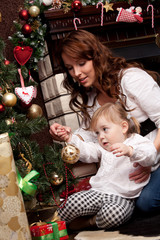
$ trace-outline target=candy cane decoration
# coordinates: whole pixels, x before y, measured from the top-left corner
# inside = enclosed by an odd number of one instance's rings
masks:
[[[101,26],[103,26],[103,3],[102,2],[98,2],[96,6],[96,8],[100,7],[98,6],[101,5]]]
[[[73,21],[75,29],[76,31],[77,29],[76,21],[80,22],[78,23],[81,24],[81,22],[79,18],[74,18]]]
[[[147,9],[147,13],[149,11],[149,7],[153,8],[152,9],[152,28],[154,28],[154,9],[153,5],[149,4],[151,5],[148,5]]]

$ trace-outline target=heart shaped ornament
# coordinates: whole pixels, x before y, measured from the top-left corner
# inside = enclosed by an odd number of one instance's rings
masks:
[[[21,46],[23,47],[19,46],[16,46],[13,51],[14,55],[15,58],[20,65],[24,65],[30,58],[33,52],[33,49],[31,47],[27,46]]]
[[[15,88],[15,93],[20,100],[26,104],[26,105],[30,103],[34,96],[35,90],[33,86],[29,86],[29,87],[20,88],[20,87]]]

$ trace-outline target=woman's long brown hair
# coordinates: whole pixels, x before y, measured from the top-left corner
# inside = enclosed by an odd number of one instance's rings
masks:
[[[90,118],[87,109],[91,107],[87,106],[89,90],[75,82],[68,72],[64,65],[61,57],[63,52],[64,53],[73,58],[77,60],[83,59],[88,60],[92,60],[96,75],[96,78],[100,84],[102,88],[107,94],[109,96],[116,99],[119,99],[120,102],[122,102],[122,94],[123,96],[123,103],[125,106],[124,97],[125,97],[121,92],[121,80],[124,70],[131,67],[137,67],[143,69],[145,68],[140,64],[135,62],[129,63],[122,57],[118,57],[113,55],[109,48],[107,47],[98,40],[98,38],[91,33],[84,30],[78,30],[70,33],[62,42],[59,53],[61,64],[66,72],[67,75],[63,83],[64,87],[71,93],[70,107],[74,112],[77,107],[83,114],[86,124]],[[158,73],[149,71],[147,71],[156,81],[158,78]],[[115,90],[114,93],[110,90],[114,87]],[[94,100],[93,105],[96,104]]]

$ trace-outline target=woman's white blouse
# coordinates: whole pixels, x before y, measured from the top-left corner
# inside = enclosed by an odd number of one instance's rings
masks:
[[[91,177],[90,182],[92,189],[105,193],[118,195],[127,198],[134,198],[138,197],[143,187],[148,183],[149,179],[143,183],[137,184],[133,181],[129,181],[129,174],[135,170],[133,166],[133,162],[138,162],[144,166],[150,166],[154,163],[156,156],[157,152],[155,147],[153,143],[148,139],[137,134],[132,134],[132,136],[128,138],[123,143],[127,145],[133,147],[133,154],[131,158],[125,156],[117,157],[111,152],[109,152],[104,149],[97,143],[89,142],[91,143],[86,143],[80,140],[79,137],[73,134],[70,143],[73,144],[73,143],[79,148],[80,152],[80,158],[79,160],[87,163],[96,162],[100,162],[100,166],[96,175]]]

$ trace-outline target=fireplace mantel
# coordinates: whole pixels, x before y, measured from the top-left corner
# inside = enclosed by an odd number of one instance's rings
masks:
[[[115,53],[122,55],[129,59],[159,55],[160,55],[160,50],[155,43],[156,34],[158,34],[160,30],[160,2],[153,3],[154,9],[154,28],[152,28],[152,11],[151,6],[147,12],[148,1],[144,0],[134,0],[132,5],[136,7],[137,6],[141,6],[143,11],[142,10],[143,23],[137,23],[115,22],[118,14],[117,8],[122,7],[125,9],[131,6],[125,2],[114,3],[113,7],[114,11],[108,11],[107,14],[104,10],[103,26],[101,26],[101,8],[96,8],[96,6],[83,6],[81,10],[76,13],[71,10],[65,14],[63,9],[55,10],[49,10],[44,12],[44,16],[48,24],[48,28],[47,41],[52,63],[55,71],[58,68],[56,60],[55,51],[58,47],[59,41],[64,38],[67,33],[75,30],[73,22],[73,18],[80,18],[81,24],[77,23],[78,29],[84,29],[89,31],[93,33],[99,37],[107,46],[115,51]],[[134,55],[137,51],[138,56]]]

